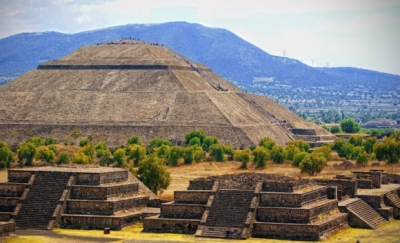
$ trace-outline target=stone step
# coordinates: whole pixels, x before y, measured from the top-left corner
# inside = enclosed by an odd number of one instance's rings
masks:
[[[389,222],[386,220],[371,207],[364,201],[360,199],[361,200],[354,201],[354,202],[347,205],[347,210],[366,224],[370,226],[370,228],[374,229],[385,223]]]
[[[387,193],[389,194],[386,194],[387,199],[389,200],[392,205],[391,206],[398,208],[400,208],[400,199],[397,195],[392,193]]]

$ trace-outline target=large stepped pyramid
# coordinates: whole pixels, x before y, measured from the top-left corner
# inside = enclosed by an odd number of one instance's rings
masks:
[[[167,139],[176,144],[183,143],[185,133],[194,129],[203,129],[207,134],[218,137],[223,142],[237,148],[257,144],[260,138],[269,136],[279,144],[284,144],[293,139],[300,138],[316,146],[323,141],[332,141],[335,137],[317,125],[307,122],[267,97],[246,93],[211,71],[208,67],[191,61],[164,46],[132,40],[124,40],[83,47],[58,60],[48,61],[42,64],[35,70],[27,73],[0,88],[0,138],[10,144],[17,144],[30,136],[53,137],[59,141],[78,142],[81,137],[91,137],[93,141],[105,141],[112,146],[118,146],[125,143],[127,138],[135,134],[139,136],[143,142],[147,142],[155,137]]]
[[[12,232],[12,226],[21,229],[51,229],[55,227],[79,228],[88,229],[104,228],[119,229],[136,223],[143,217],[158,214],[160,210],[152,207],[160,205],[158,198],[146,188],[132,175],[123,169],[99,167],[81,167],[38,167],[8,170],[8,183],[0,183],[0,222],[0,228],[7,224]]]

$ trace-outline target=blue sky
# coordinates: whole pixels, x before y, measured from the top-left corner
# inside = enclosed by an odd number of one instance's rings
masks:
[[[224,28],[229,30],[271,54],[282,56],[285,50],[285,56],[297,59],[309,65],[318,66],[349,66],[375,70],[389,73],[400,74],[400,0],[394,0],[272,0],[196,0],[95,0],[91,1],[79,0],[0,0],[0,38],[22,32],[56,31],[70,33],[131,23],[158,23],[174,21],[186,21],[212,27]]]

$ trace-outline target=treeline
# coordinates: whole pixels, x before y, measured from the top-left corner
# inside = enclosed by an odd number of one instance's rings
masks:
[[[170,179],[166,166],[175,166],[204,161],[214,161],[221,162],[229,160],[235,160],[241,162],[241,168],[246,169],[250,163],[254,162],[255,166],[261,168],[270,163],[280,164],[286,161],[292,163],[300,169],[302,173],[313,175],[322,171],[331,157],[332,151],[336,151],[340,157],[355,160],[358,164],[365,165],[371,160],[386,161],[391,164],[399,162],[400,156],[400,132],[395,133],[379,142],[377,138],[372,136],[365,139],[357,135],[351,136],[348,141],[338,137],[332,145],[324,144],[320,147],[311,150],[309,144],[301,140],[290,141],[286,146],[277,145],[270,137],[262,138],[258,144],[239,150],[234,150],[231,146],[219,143],[218,138],[211,136],[207,136],[203,130],[194,130],[185,134],[185,146],[174,146],[170,141],[159,138],[152,139],[149,144],[144,145],[136,135],[128,139],[126,144],[117,148],[109,148],[105,141],[94,144],[88,138],[80,140],[78,151],[72,154],[65,152],[58,152],[55,145],[57,141],[52,138],[41,139],[37,137],[30,138],[18,146],[15,151],[19,166],[30,166],[35,158],[46,164],[92,164],[97,159],[101,166],[111,166],[127,168],[155,192],[160,192],[169,185]],[[14,161],[14,154],[10,146],[0,141],[0,168],[9,167]]]

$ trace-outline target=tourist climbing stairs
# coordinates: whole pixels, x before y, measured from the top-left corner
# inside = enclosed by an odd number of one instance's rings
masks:
[[[387,192],[386,197],[390,203],[390,206],[397,207],[395,208],[400,208],[400,199],[397,194],[392,193],[388,193]]]
[[[347,204],[346,207],[349,213],[354,214],[352,215],[363,222],[367,225],[372,229],[378,228],[380,225],[389,222],[385,219],[363,200],[354,198],[348,200],[351,202]]]
[[[29,192],[18,214],[15,219],[16,226],[21,229],[47,229],[50,221],[52,220],[52,216],[58,204],[64,190],[70,177],[67,173],[62,173],[39,171]]]
[[[251,232],[249,230],[253,221],[249,217],[255,213],[250,210],[253,201],[259,198],[254,199],[255,196],[254,191],[248,190],[238,190],[222,189],[217,191],[205,224],[199,237],[224,238],[247,238]]]

